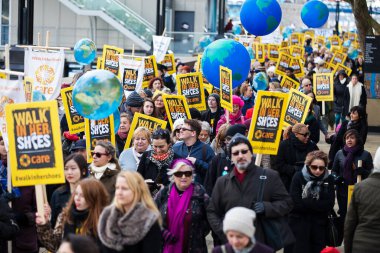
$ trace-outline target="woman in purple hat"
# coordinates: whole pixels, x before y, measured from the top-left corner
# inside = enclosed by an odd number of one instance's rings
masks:
[[[207,252],[205,236],[210,232],[207,219],[206,210],[209,201],[209,197],[201,184],[194,182],[194,173],[195,169],[189,160],[181,158],[182,159],[175,159],[172,164],[168,173],[171,183],[160,191],[155,198],[156,203],[161,213],[163,220],[163,227],[162,234],[164,242],[163,247],[163,253],[190,252]]]

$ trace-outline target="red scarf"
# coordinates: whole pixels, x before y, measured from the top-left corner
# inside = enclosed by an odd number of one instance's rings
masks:
[[[237,169],[238,168],[234,167],[234,173],[238,181],[241,183],[243,182],[246,175],[245,171],[244,173],[240,173]]]

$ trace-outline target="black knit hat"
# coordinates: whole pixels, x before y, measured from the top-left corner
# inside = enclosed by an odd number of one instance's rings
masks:
[[[147,88],[144,88],[143,91],[146,95],[148,98],[152,98],[153,96],[153,94],[151,90]]]
[[[133,91],[128,97],[126,100],[125,104],[128,106],[133,107],[142,107],[144,101],[139,94],[135,91]]]
[[[245,135],[247,129],[245,125],[240,124],[236,124],[231,126],[227,129],[226,133],[226,137],[227,136],[233,137],[235,134],[240,133],[241,135]]]
[[[252,154],[253,152],[252,147],[250,142],[249,141],[247,137],[239,133],[237,133],[231,140],[228,146],[228,152],[231,156],[231,151],[232,147],[236,146],[240,144],[246,144],[251,152]]]

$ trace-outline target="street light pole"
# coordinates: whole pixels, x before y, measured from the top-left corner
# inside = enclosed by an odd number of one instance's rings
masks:
[[[335,27],[336,33],[339,37],[339,21],[340,5],[340,0],[336,0],[336,22]]]

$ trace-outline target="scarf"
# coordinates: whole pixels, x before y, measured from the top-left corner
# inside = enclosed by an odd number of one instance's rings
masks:
[[[345,183],[349,185],[354,184],[353,171],[353,164],[355,155],[356,155],[363,150],[363,147],[358,145],[357,145],[353,147],[348,147],[346,144],[343,148],[343,151],[347,154],[344,162],[343,171],[343,176]]]
[[[66,236],[69,234],[78,234],[83,235],[82,232],[82,227],[85,221],[88,217],[89,213],[88,209],[81,211],[80,211],[76,209],[74,203],[70,209],[71,217],[71,222],[66,221],[64,227],[64,236]]]
[[[185,216],[190,204],[191,198],[193,194],[194,186],[192,183],[183,193],[184,194],[180,195],[174,184],[171,188],[170,193],[168,201],[167,211],[168,229],[178,240],[175,244],[168,244],[164,245],[163,253],[173,253],[182,252],[182,249],[184,241],[184,222]]]
[[[340,79],[340,83],[343,85],[346,81],[346,78],[345,78],[341,80]]]
[[[322,175],[318,177],[313,175],[310,171],[306,164],[303,168],[302,170],[302,174],[304,178],[307,182],[302,192],[302,199],[310,198],[314,199],[319,200],[321,188],[321,186],[328,177],[330,175],[325,171]]]
[[[152,152],[150,156],[148,156],[148,159],[152,161],[157,167],[158,171],[162,171],[160,170],[164,167],[169,167],[172,161],[173,161],[174,153],[172,149],[173,148],[169,148],[167,152],[163,155],[159,155],[155,154],[154,149]]]
[[[360,119],[356,121],[352,121],[350,120],[347,125],[347,130],[351,129],[355,129],[356,130],[360,133],[361,129],[361,121]]]
[[[294,147],[298,150],[302,150],[300,151],[306,150],[307,146],[309,142],[307,143],[302,142],[296,137],[294,133],[291,133],[290,136],[291,142],[293,146],[296,146]]]
[[[362,93],[362,85],[361,83],[357,83],[355,86],[350,82],[347,86],[349,90],[350,97],[349,106],[348,108],[352,108],[354,106],[358,106],[360,102],[360,98]]]
[[[107,168],[111,170],[116,170],[116,164],[112,163],[107,163],[106,165],[98,167],[93,164],[93,163],[89,166],[91,167],[91,171],[96,179],[99,180],[103,175]]]
[[[243,124],[244,122],[244,116],[242,114],[241,107],[236,115],[233,115],[231,112],[229,115],[230,123],[231,125],[238,124]]]
[[[141,156],[142,158],[143,153],[140,153],[136,152],[135,148],[132,148],[132,153],[136,162],[137,168],[140,162]]]
[[[159,214],[147,208],[140,201],[131,209],[125,213],[117,208],[113,204],[105,208],[104,209],[99,219],[98,228],[99,234],[99,238],[104,245],[119,252],[123,250],[126,245],[134,245],[140,242],[146,236],[158,219]]]
[[[254,248],[255,244],[254,238],[253,240],[254,242],[247,247],[243,249],[239,250],[233,247],[232,247],[235,253],[250,253],[253,248]]]
[[[123,140],[125,140],[127,138],[128,134],[128,132],[124,133],[126,132],[121,132],[120,129],[117,131],[118,136]]]

